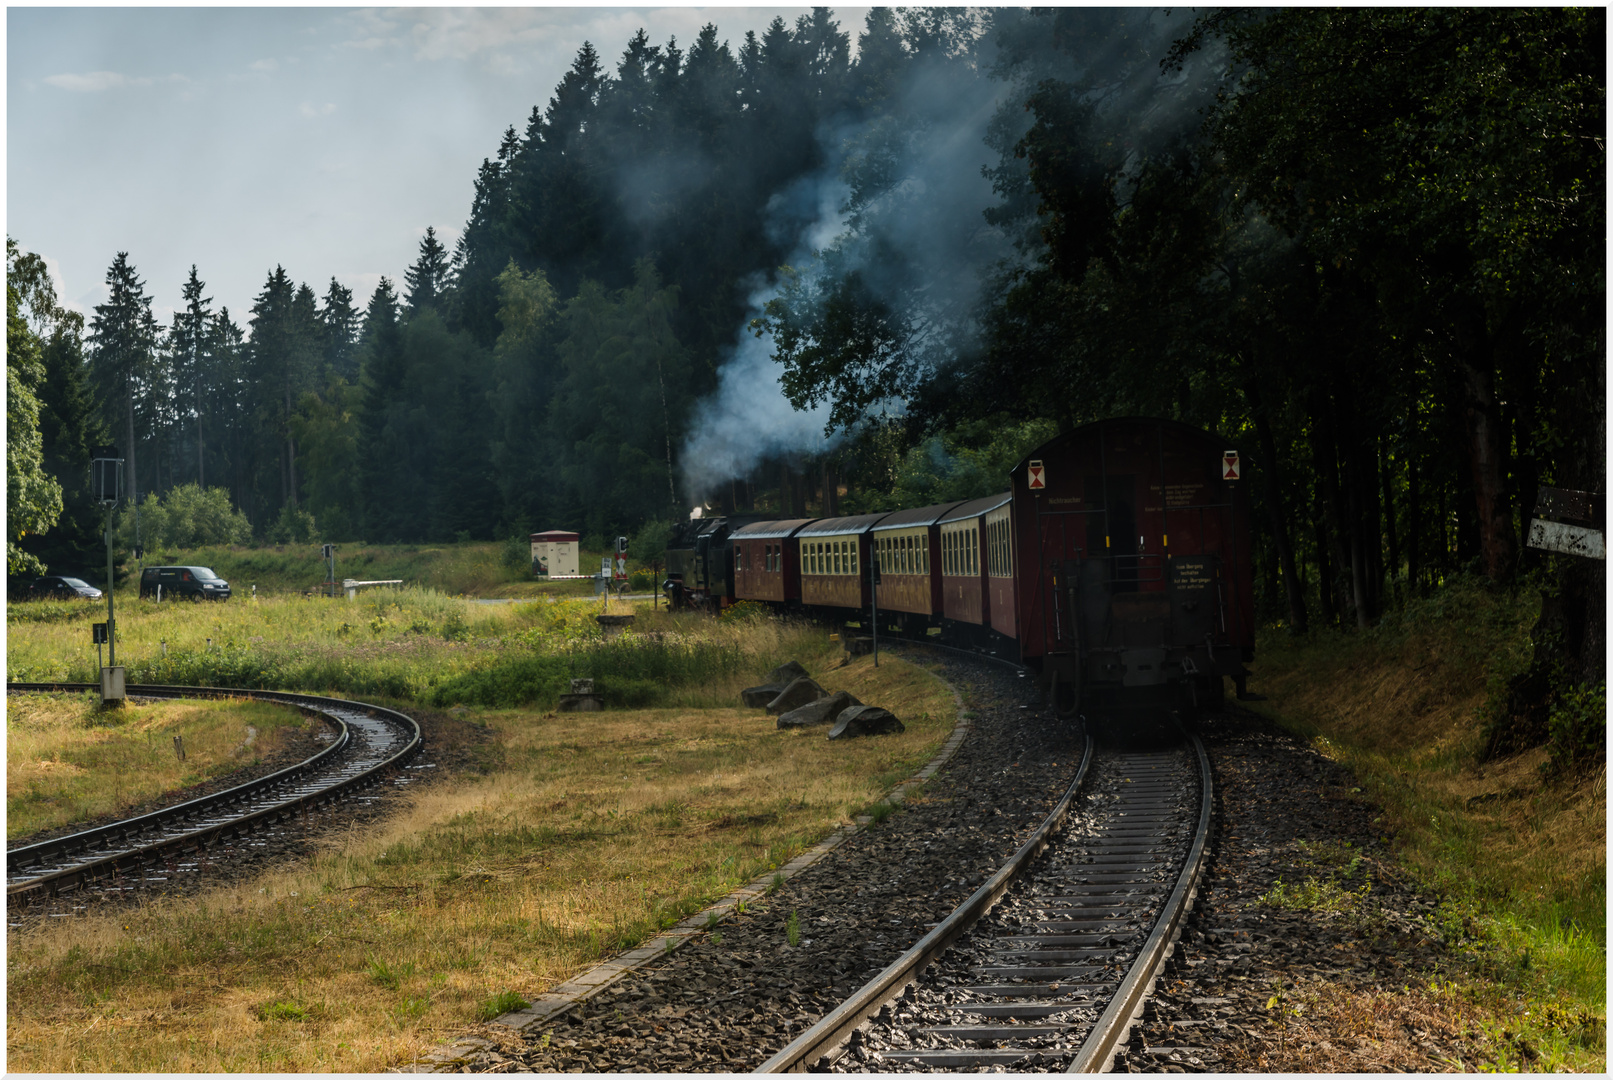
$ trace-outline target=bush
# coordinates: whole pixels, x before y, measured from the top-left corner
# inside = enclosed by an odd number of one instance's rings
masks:
[[[1549,748],[1553,766],[1558,769],[1566,769],[1605,756],[1606,742],[1605,685],[1586,683],[1574,687],[1561,695],[1551,708],[1548,724],[1550,737]]]
[[[252,533],[250,522],[231,503],[226,488],[201,488],[195,484],[184,484],[159,497],[147,497],[138,506],[140,540],[147,549],[187,550],[210,545],[244,544],[250,542]],[[135,539],[135,507],[125,508],[119,519],[118,535],[124,546],[132,546]]]
[[[318,543],[320,539],[313,514],[299,507],[284,506],[276,523],[268,530],[266,537],[272,544],[307,544]]]
[[[528,539],[518,536],[512,536],[505,541],[501,551],[501,561],[504,566],[512,570],[530,570],[532,558],[531,554],[532,546]]]
[[[658,561],[664,562],[664,555],[673,528],[670,522],[652,521],[642,526],[630,541],[628,553],[630,559],[637,563],[646,564]]]

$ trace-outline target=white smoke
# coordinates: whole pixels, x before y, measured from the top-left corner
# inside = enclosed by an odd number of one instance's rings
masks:
[[[922,138],[885,140],[884,145],[900,148],[899,180],[863,210],[863,237],[847,237],[849,186],[839,177],[847,155],[861,152],[870,126],[857,125],[819,133],[830,167],[775,194],[769,202],[769,233],[794,249],[786,262],[806,276],[819,272],[818,255],[838,242],[842,269],[858,268],[876,295],[886,299],[901,286],[888,282],[877,251],[901,253],[903,265],[925,267],[924,291],[931,308],[957,313],[972,312],[983,270],[1008,250],[1001,233],[986,226],[981,215],[994,198],[980,171],[993,155],[985,144],[985,131],[1005,86],[978,79],[965,86],[943,80],[937,68],[916,65],[902,94],[911,111],[930,121]],[[825,436],[831,405],[796,411],[783,394],[770,336],[758,337],[747,328],[721,363],[717,392],[695,406],[692,429],[681,454],[686,492],[697,501],[724,482],[749,475],[767,458],[789,453],[815,455],[832,449],[846,436],[841,432]],[[780,290],[776,277],[752,293],[745,327]],[[884,415],[901,415],[905,403],[887,400],[875,407]]]
[[[680,453],[686,491],[697,502],[723,482],[749,475],[765,458],[789,452],[819,453],[834,447],[842,436],[825,436],[830,407],[825,403],[812,410],[796,410],[781,391],[779,365],[772,359],[773,343],[770,335],[759,336],[742,327],[739,340],[722,362],[717,393],[697,404],[693,414],[693,432]],[[828,175],[796,182],[770,199],[771,228],[795,231],[791,266],[807,263],[844,228],[847,186]],[[762,314],[766,302],[778,293],[777,277],[751,294],[744,326]]]

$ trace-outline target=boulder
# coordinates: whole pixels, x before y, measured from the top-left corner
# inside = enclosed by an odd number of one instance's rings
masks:
[[[808,671],[797,662],[792,660],[774,669],[768,676],[766,680],[767,684],[776,684],[782,688],[798,678],[810,676]]]
[[[843,710],[828,735],[828,739],[847,738],[867,735],[904,732],[905,727],[900,720],[887,710],[878,706],[856,705]]]
[[[769,674],[765,683],[742,691],[741,697],[744,707],[765,708],[794,681],[799,678],[809,677],[805,668],[796,661],[790,661],[776,668]]]
[[[792,681],[773,699],[766,706],[767,714],[776,716],[828,696],[828,692],[809,677],[803,676]]]
[[[753,708],[764,708],[783,691],[785,685],[770,683],[742,690],[741,695],[743,706]]]
[[[778,729],[792,729],[833,723],[843,709],[861,704],[855,697],[844,691],[839,691],[827,697],[801,706],[778,716],[777,725]]]

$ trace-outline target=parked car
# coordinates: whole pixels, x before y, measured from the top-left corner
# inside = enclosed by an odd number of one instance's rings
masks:
[[[156,598],[160,595],[162,599],[211,600],[228,600],[231,594],[229,583],[217,576],[211,568],[199,566],[161,566],[144,568],[141,577],[140,598]]]
[[[103,597],[102,591],[79,578],[60,575],[49,575],[36,578],[29,588],[30,599],[77,599],[98,600]]]

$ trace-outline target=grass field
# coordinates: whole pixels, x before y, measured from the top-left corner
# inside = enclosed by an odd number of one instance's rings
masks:
[[[1523,588],[1514,594],[1469,580],[1412,603],[1366,634],[1318,632],[1302,642],[1272,633],[1258,643],[1257,688],[1271,700],[1251,707],[1311,739],[1317,748],[1351,768],[1372,800],[1384,807],[1396,837],[1398,858],[1446,900],[1440,916],[1451,926],[1476,932],[1470,952],[1483,979],[1442,985],[1438,993],[1473,997],[1501,1026],[1523,1034],[1559,1068],[1605,1070],[1606,956],[1606,768],[1548,779],[1545,749],[1481,763],[1483,706],[1491,689],[1529,662],[1528,631],[1539,611],[1538,593]],[[1562,1018],[1596,1016],[1591,1028]]]
[[[531,573],[523,544],[514,552],[504,543],[337,545],[336,580],[403,580],[406,585],[457,596],[492,597],[584,596],[592,594],[592,582],[538,581]],[[320,545],[283,545],[275,546],[220,546],[168,552],[148,551],[144,565],[208,565],[231,584],[233,599],[251,596],[254,584],[260,596],[300,593],[317,587],[328,576]],[[601,552],[582,552],[578,559],[583,574],[599,569]],[[139,569],[132,564],[124,588],[135,588]],[[102,585],[105,564],[93,583]],[[634,563],[631,571],[645,569]]]
[[[742,672],[783,662],[805,639],[775,620],[712,619],[694,614],[676,615],[645,602],[610,600],[609,614],[636,614],[633,632],[609,638],[594,617],[608,610],[600,600],[543,599],[512,604],[482,605],[422,588],[376,589],[357,601],[284,595],[220,604],[127,602],[118,607],[118,657],[131,683],[289,689],[352,696],[377,695],[445,707],[457,704],[552,706],[574,677],[592,677],[610,705],[635,706],[717,703],[723,686]],[[97,654],[90,642],[90,625],[105,618],[96,605],[43,602],[10,607],[7,644],[8,677],[17,681],[95,681]]]
[[[8,840],[129,810],[165,793],[220,776],[273,754],[285,743],[285,736],[310,722],[294,708],[253,702],[171,701],[134,704],[120,710],[102,710],[95,695],[29,695],[10,698],[6,718],[6,828]],[[184,760],[180,760],[173,739],[183,738]]]
[[[877,670],[866,658],[834,670],[825,632],[812,630],[821,647],[800,657],[826,686],[893,709],[908,725],[904,734],[830,743],[823,731],[784,732],[758,710],[682,707],[558,715],[541,710],[471,709],[465,717],[491,734],[487,778],[428,789],[376,834],[333,845],[313,863],[196,901],[152,901],[137,910],[96,914],[9,937],[7,1061],[20,1071],[376,1071],[400,1064],[498,1008],[499,995],[532,996],[693,912],[756,875],[779,866],[849,817],[879,802],[887,789],[929,759],[956,721],[953,696],[935,676],[887,656]],[[765,673],[765,662],[724,682],[724,694]]]

